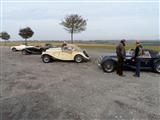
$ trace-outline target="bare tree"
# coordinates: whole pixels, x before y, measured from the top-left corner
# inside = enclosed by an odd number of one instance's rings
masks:
[[[63,22],[59,23],[64,26],[64,29],[70,33],[71,33],[71,43],[73,43],[73,34],[75,33],[79,33],[86,30],[87,20],[83,19],[82,16],[80,16],[76,14],[72,14],[67,16],[61,21]]]
[[[6,32],[1,32],[0,35],[0,39],[1,37],[4,41],[5,39],[5,47],[6,45],[6,41],[10,39],[10,35]]]
[[[25,27],[27,28],[20,29],[19,34],[21,37],[25,39],[25,45],[27,45],[27,39],[32,37],[34,33],[30,27]]]

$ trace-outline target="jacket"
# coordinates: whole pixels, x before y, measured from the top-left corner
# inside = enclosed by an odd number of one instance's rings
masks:
[[[121,57],[121,58],[125,59],[126,55],[126,53],[124,45],[121,43],[120,42],[116,48],[117,57]]]
[[[144,54],[143,52],[143,48],[140,44],[140,46],[138,46],[135,48],[134,55],[132,59],[138,58],[140,56]]]

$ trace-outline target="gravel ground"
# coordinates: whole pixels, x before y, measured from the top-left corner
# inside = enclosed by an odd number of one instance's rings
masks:
[[[0,107],[1,111],[0,118],[2,120],[94,120],[156,120],[160,119],[160,105],[159,101],[160,93],[159,82],[160,75],[150,72],[142,72],[140,78],[133,78],[133,71],[125,71],[124,73],[127,77],[121,77],[117,76],[115,72],[113,73],[103,73],[97,66],[96,61],[99,56],[111,51],[106,50],[90,49],[87,50],[92,59],[92,62],[83,63],[79,64],[70,62],[55,62],[47,64],[41,62],[40,55],[23,55],[19,52],[11,52],[8,47],[1,47],[0,50],[1,55],[0,59],[1,73],[1,86]]]

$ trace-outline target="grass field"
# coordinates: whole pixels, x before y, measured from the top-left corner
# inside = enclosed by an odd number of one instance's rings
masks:
[[[74,44],[75,44],[82,48],[86,48],[99,49],[111,49],[111,50],[115,49],[115,48],[117,44],[115,43],[107,43],[101,44],[103,43],[96,43],[98,44],[94,43],[89,44],[91,43],[79,43],[75,42]],[[47,43],[51,44],[55,46],[61,46],[62,42],[58,42],[46,41],[28,41],[28,45],[39,46],[43,46]],[[13,46],[17,45],[24,44],[24,41],[7,41],[6,44],[6,46]],[[144,45],[142,44],[144,48],[147,48],[155,50],[160,51],[160,46],[158,45]],[[126,48],[127,49],[131,49],[135,48],[135,45],[132,43],[127,43]],[[4,46],[5,44],[4,42],[0,42],[0,46]]]

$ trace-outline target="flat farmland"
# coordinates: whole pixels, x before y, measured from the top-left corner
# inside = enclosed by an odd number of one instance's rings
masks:
[[[75,43],[73,44],[75,44],[82,48],[89,49],[105,49],[114,50],[116,46],[119,42],[120,41],[112,41],[100,43],[101,42],[88,42],[82,41],[84,42],[79,42],[75,41]],[[61,46],[63,42],[61,41],[28,41],[28,45],[37,46],[43,46],[47,43],[52,44],[54,46]],[[142,42],[143,47],[148,49],[152,49],[155,50],[160,51],[160,42],[158,41],[159,42],[154,42],[150,41],[149,44],[146,40],[146,42]],[[14,46],[22,44],[24,44],[24,41],[7,41],[6,44],[6,46]],[[127,50],[130,49],[134,49],[135,47],[135,41],[128,41],[126,44],[126,48]],[[0,45],[0,46],[4,46],[5,45],[4,41],[2,42],[1,40]],[[70,41],[66,41],[69,43],[70,43]]]
[[[46,64],[42,62],[40,55],[22,55],[21,52],[12,52],[9,47],[0,46],[0,51],[1,55],[0,57],[1,77],[0,88],[1,92],[0,101],[0,106],[1,112],[0,117],[3,120],[132,120],[156,120],[160,119],[160,75],[149,71],[143,71],[140,78],[133,78],[133,71],[124,71],[125,77],[121,77],[117,76],[115,72],[111,73],[105,73],[97,67],[97,60],[100,55],[104,55],[108,52],[113,52],[113,50],[101,49],[86,48],[91,58],[91,62],[82,63],[78,64],[73,62],[54,62]]]

